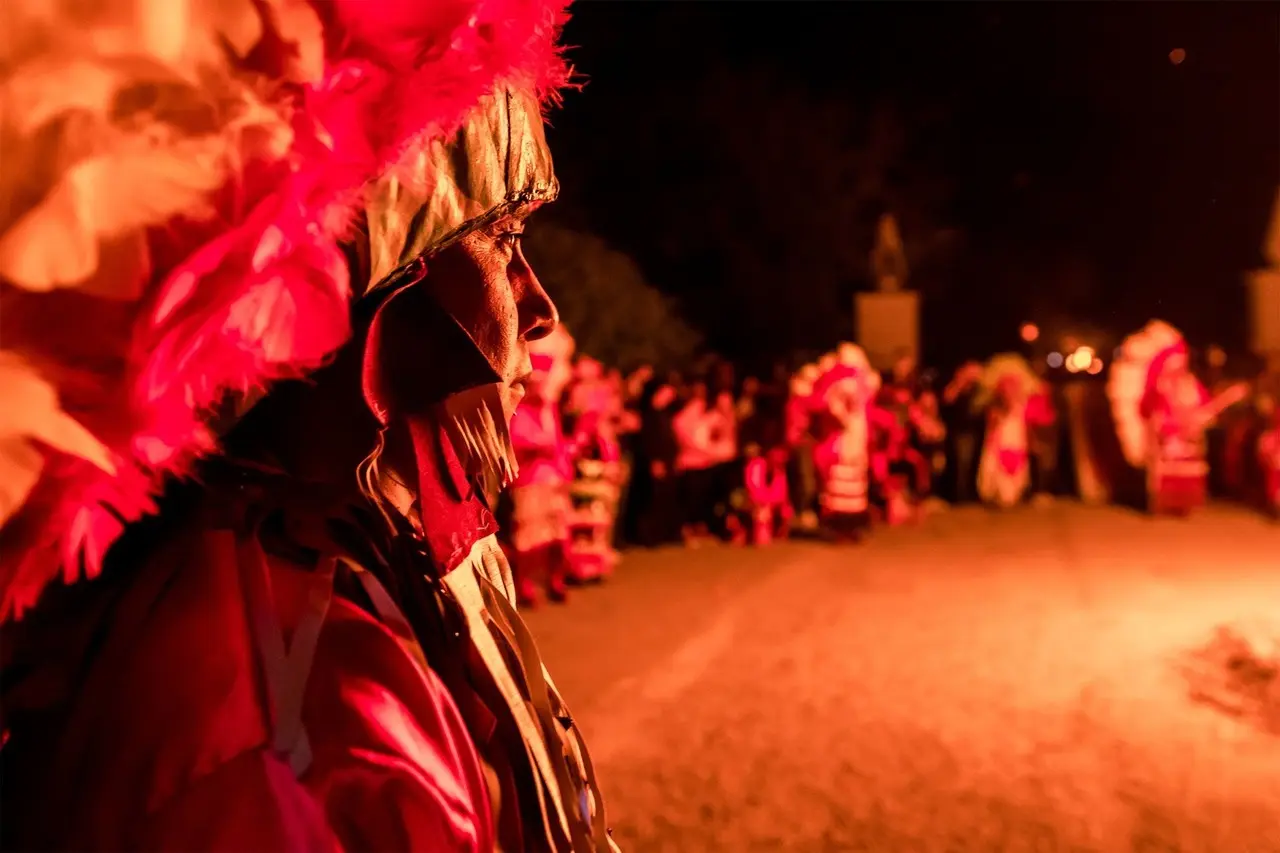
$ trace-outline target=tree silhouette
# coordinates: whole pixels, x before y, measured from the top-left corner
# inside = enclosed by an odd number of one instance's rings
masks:
[[[559,308],[561,318],[575,338],[578,349],[608,364],[628,371],[644,363],[662,367],[683,367],[691,360],[700,343],[698,334],[678,315],[673,301],[651,286],[631,257],[610,247],[597,236],[552,222],[532,223],[524,240],[525,253],[543,284]]]

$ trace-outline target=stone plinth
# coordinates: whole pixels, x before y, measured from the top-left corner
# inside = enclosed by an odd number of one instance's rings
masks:
[[[1250,347],[1253,352],[1260,354],[1280,351],[1280,269],[1266,269],[1251,273],[1248,279],[1250,294],[1249,306],[1250,326]]]
[[[878,370],[890,369],[896,353],[905,348],[915,354],[919,354],[919,295],[916,291],[881,292],[857,293],[855,299],[856,341],[865,351],[871,364]]]

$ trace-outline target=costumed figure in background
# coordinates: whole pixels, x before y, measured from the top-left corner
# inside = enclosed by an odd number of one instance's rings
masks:
[[[1243,398],[1247,392],[1243,386],[1232,386],[1213,399],[1189,368],[1187,343],[1176,329],[1162,321],[1153,321],[1124,341],[1110,373],[1107,390],[1118,435],[1127,462],[1146,471],[1148,508],[1155,514],[1186,515],[1203,504],[1206,498],[1205,428],[1226,408]]]
[[[570,508],[568,489],[573,476],[570,446],[563,434],[558,400],[565,385],[561,373],[572,356],[572,339],[559,327],[556,333],[530,345],[532,372],[525,384],[526,394],[512,417],[511,433],[520,472],[510,489],[511,504],[509,529],[503,537],[513,551],[512,561],[518,599],[524,605],[536,605],[541,586],[553,601],[564,601],[567,594],[565,583],[568,561],[567,545]]]
[[[714,409],[708,405],[706,383],[696,382],[690,386],[688,398],[672,420],[677,446],[676,466],[678,474],[682,508],[682,536],[687,546],[696,547],[710,536],[715,517],[715,462],[712,426],[717,419]]]
[[[787,444],[790,449],[790,463],[788,476],[791,492],[791,501],[798,530],[814,531],[818,524],[816,509],[818,487],[813,455],[815,447],[813,428],[816,407],[812,397],[814,381],[819,373],[816,365],[806,365],[790,378],[784,412],[784,427]]]
[[[943,391],[942,408],[945,424],[949,473],[949,496],[955,503],[965,503],[972,500],[976,483],[976,462],[979,457],[978,439],[981,433],[981,412],[975,412],[972,401],[978,390],[983,372],[983,365],[975,360],[964,364],[957,370]]]
[[[747,532],[740,512],[741,506],[735,507],[734,498],[743,484],[742,460],[739,455],[739,426],[736,415],[736,407],[731,391],[721,391],[706,414],[705,421],[708,438],[708,451],[712,461],[710,495],[712,506],[712,533],[723,539],[743,541]]]
[[[1267,429],[1260,435],[1258,443],[1258,461],[1263,473],[1266,505],[1274,517],[1280,519],[1280,406],[1274,398],[1268,396],[1259,401],[1259,411],[1268,421]]]
[[[608,411],[611,392],[603,365],[595,359],[585,354],[579,354],[573,365],[573,378],[569,390],[565,410],[571,417],[576,418],[592,412]]]
[[[979,498],[990,506],[1009,508],[1021,502],[1031,485],[1031,464],[1030,441],[1031,430],[1053,420],[1044,384],[1022,356],[1012,353],[996,355],[986,365],[973,403],[977,411],[985,412],[987,426],[978,470],[977,487]]]
[[[744,488],[749,517],[745,540],[756,546],[766,546],[776,538],[786,538],[793,513],[790,501],[786,469],[788,454],[786,446],[777,446],[762,454],[756,445],[749,445],[746,450],[747,460],[744,471]]]
[[[880,388],[875,402],[878,410],[893,417],[887,428],[877,435],[877,462],[887,464],[887,474],[882,481],[882,499],[887,523],[896,524],[918,518],[932,492],[934,473],[931,453],[922,452],[924,447],[940,443],[945,436],[945,428],[939,417],[936,397],[929,391],[927,403],[922,406],[915,356],[905,351],[897,358],[891,373],[891,381]]]
[[[573,420],[572,454],[575,474],[570,489],[572,504],[569,527],[569,579],[579,583],[600,580],[612,572],[620,557],[613,544],[623,476],[621,447],[616,432],[616,422],[621,410],[621,399],[603,378],[600,363],[585,356],[578,361],[577,382],[571,393]]]
[[[879,423],[872,403],[879,386],[879,374],[871,368],[862,350],[854,344],[843,345],[834,363],[814,384],[813,399],[824,407],[825,423],[815,454],[821,485],[820,503],[824,527],[842,541],[857,541],[862,537],[870,521],[871,453],[874,432],[884,424]]]
[[[519,237],[526,216],[557,194],[540,108],[568,78],[556,45],[564,5],[530,0],[440,3],[254,0],[69,3],[9,0],[0,52],[0,198],[0,396],[7,406],[0,443],[0,656],[3,727],[0,845],[7,849],[605,851],[613,848],[584,744],[515,609],[513,584],[484,498],[515,475],[508,425],[528,369],[527,344],[555,326],[555,310],[523,257]]]

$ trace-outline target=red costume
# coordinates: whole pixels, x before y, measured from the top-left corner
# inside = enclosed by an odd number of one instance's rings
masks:
[[[1271,414],[1271,425],[1260,437],[1258,445],[1258,458],[1263,471],[1267,506],[1273,513],[1280,514],[1280,407],[1276,407]]]
[[[820,502],[824,524],[842,538],[857,538],[869,522],[870,501],[873,467],[874,435],[886,427],[885,416],[872,405],[879,383],[879,375],[871,369],[861,349],[848,345],[842,353],[842,357],[815,381],[813,398],[825,419],[825,426],[815,453],[816,464],[822,484]]]
[[[767,545],[777,536],[784,536],[793,513],[789,500],[789,492],[786,471],[786,450],[781,448],[774,448],[764,455],[757,455],[748,460],[744,471],[745,489],[750,509],[751,522],[750,541],[757,546]]]
[[[1206,496],[1205,428],[1221,408],[1237,397],[1238,389],[1234,389],[1213,401],[1204,387],[1189,370],[1186,344],[1180,333],[1163,322],[1155,321],[1125,340],[1108,382],[1108,393],[1121,444],[1129,464],[1146,469],[1149,507],[1154,513],[1185,515],[1204,503]]]
[[[9,105],[0,180],[9,217],[0,222],[0,396],[28,402],[0,433],[0,600],[4,745],[0,752],[0,841],[5,849],[328,850],[609,850],[603,806],[583,744],[519,616],[484,494],[514,474],[500,377],[493,357],[422,283],[446,255],[509,212],[527,210],[557,196],[538,103],[567,80],[555,43],[563,5],[535,0],[431,4],[345,0],[66,4],[16,0],[7,9],[0,91]],[[45,588],[86,573],[95,583]],[[317,371],[311,383],[272,383]],[[488,233],[477,253],[502,250]],[[221,437],[227,459],[211,459]]]
[[[579,381],[571,391],[571,407],[575,417],[573,443],[574,474],[570,489],[573,507],[570,519],[569,564],[570,577],[579,582],[597,581],[610,574],[620,558],[613,545],[619,499],[624,473],[621,449],[616,430],[618,419],[623,409],[619,391],[603,378],[600,363],[585,357],[579,361]]]
[[[1007,508],[1021,502],[1030,486],[1030,434],[1032,429],[1052,423],[1054,416],[1044,384],[1020,355],[1004,354],[993,358],[985,369],[974,405],[985,409],[987,424],[978,473],[977,487],[979,496],[986,504]]]
[[[533,373],[527,383],[529,393],[513,415],[511,431],[520,473],[511,487],[513,510],[509,540],[515,553],[513,563],[518,593],[522,602],[532,604],[538,600],[537,587],[541,583],[553,599],[563,600],[567,592],[564,583],[567,564],[568,525],[570,509],[568,490],[572,477],[571,447],[563,435],[558,401],[552,397],[555,357],[546,353],[535,353],[531,356]]]
[[[883,486],[888,518],[892,524],[915,516],[913,505],[931,494],[933,460],[921,450],[925,444],[940,443],[946,433],[937,415],[936,400],[929,396],[927,406],[923,396],[918,397],[911,381],[905,380],[882,388],[876,397],[876,409],[882,416],[882,428],[877,443],[877,463],[884,469]]]

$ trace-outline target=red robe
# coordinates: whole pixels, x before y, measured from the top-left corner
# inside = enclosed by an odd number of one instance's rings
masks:
[[[1203,426],[1193,424],[1193,418],[1210,400],[1206,388],[1189,373],[1178,379],[1171,390],[1153,382],[1143,397],[1140,412],[1147,422],[1151,440],[1147,467],[1148,491],[1151,508],[1158,513],[1185,514],[1202,505],[1206,498],[1206,481],[1208,469],[1205,454]]]
[[[234,533],[192,522],[154,552],[132,577],[105,578],[93,588],[59,591],[68,609],[32,615],[8,664],[20,664],[28,642],[43,650],[44,667],[4,696],[10,739],[2,757],[5,848],[313,851],[345,849],[487,851],[494,849],[493,820],[483,768],[457,708],[434,673],[420,666],[392,630],[348,600],[335,596],[326,609],[301,697],[300,719],[312,759],[296,775],[289,757],[272,748],[287,711],[274,713],[264,691],[263,664],[252,626],[256,615],[275,618],[287,637],[302,637],[297,625],[318,615],[308,604],[310,574],[272,557],[265,564],[275,604],[255,615],[254,574],[260,579],[262,550],[253,544],[238,553]],[[94,650],[88,629],[110,625],[104,644]]]
[[[790,519],[793,512],[788,499],[789,493],[784,461],[770,459],[764,456],[757,456],[747,461],[744,472],[745,490],[751,506],[753,543],[759,545],[769,544],[780,523]]]
[[[511,602],[515,593],[493,537],[495,526],[438,427],[411,423],[422,485],[412,514],[432,521],[415,541],[417,565],[439,573],[465,625],[452,634],[468,645],[428,662],[404,616],[369,573],[344,564],[336,574],[347,586],[328,582],[336,547],[322,485],[287,480],[281,489],[248,476],[171,518],[169,531],[137,530],[113,552],[113,564],[101,580],[58,591],[20,623],[6,627],[2,643],[7,744],[0,752],[0,839],[6,849],[323,850],[609,850],[602,805],[577,731]],[[274,505],[289,509],[287,539],[315,543],[321,557],[313,570],[302,551],[289,558],[266,555],[264,534],[237,536],[248,514]],[[398,578],[410,603],[423,573]]]
[[[569,510],[567,492],[572,476],[569,444],[563,436],[558,409],[554,403],[525,401],[520,404],[512,418],[511,433],[519,467],[519,476],[511,488],[514,507],[511,541],[517,552],[524,552],[564,541]]]
[[[1269,508],[1276,511],[1280,511],[1280,418],[1276,418],[1278,422],[1264,433],[1259,439],[1259,461],[1263,470],[1266,500]]]

